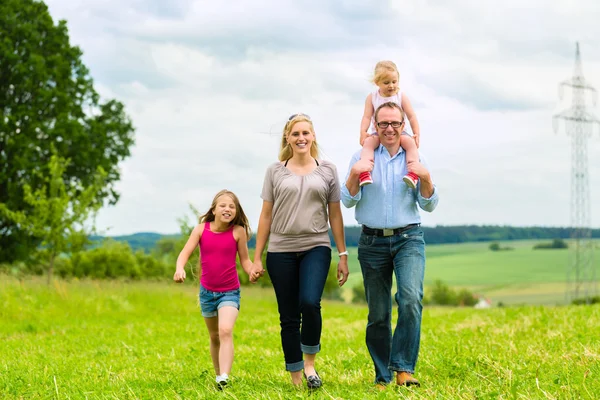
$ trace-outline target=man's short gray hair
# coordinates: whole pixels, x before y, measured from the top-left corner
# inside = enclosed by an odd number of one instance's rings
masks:
[[[404,111],[402,110],[401,106],[394,102],[387,102],[382,104],[375,110],[374,117],[375,122],[378,122],[378,114],[381,109],[384,108],[398,109],[401,113],[402,121],[404,121],[405,115]]]

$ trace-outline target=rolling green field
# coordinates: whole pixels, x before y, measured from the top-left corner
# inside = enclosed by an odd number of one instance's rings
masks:
[[[504,247],[509,245],[514,250],[506,251],[489,251],[489,242],[433,245],[426,246],[426,263],[425,284],[430,285],[438,279],[453,287],[463,287],[491,299],[494,304],[501,302],[505,304],[559,304],[565,302],[565,295],[569,249],[533,250],[533,246],[543,241],[508,241],[499,243]],[[350,248],[349,265],[351,273],[348,283],[349,288],[362,281],[357,255],[357,248]],[[600,250],[596,250],[596,277],[600,280]],[[599,248],[600,241],[596,241],[596,247]]]
[[[22,281],[0,276],[0,392],[5,399],[277,399],[301,398],[324,399],[395,399],[399,398],[438,399],[547,399],[570,398],[594,399],[600,397],[600,343],[590,327],[600,326],[600,306],[549,307],[539,306],[496,308],[487,310],[426,308],[424,314],[421,353],[416,375],[422,382],[422,388],[408,389],[391,385],[381,394],[372,387],[373,371],[364,343],[366,308],[337,302],[323,302],[324,323],[322,345],[317,367],[324,380],[324,388],[312,394],[292,387],[286,374],[280,348],[278,320],[274,296],[269,289],[243,288],[241,313],[234,331],[236,350],[232,385],[224,392],[216,391],[208,347],[208,336],[198,309],[195,286],[169,283],[72,282],[56,281],[49,287],[40,278]]]

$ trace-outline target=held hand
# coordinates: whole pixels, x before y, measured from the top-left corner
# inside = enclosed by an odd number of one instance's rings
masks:
[[[347,257],[342,257],[339,262],[338,264],[337,275],[339,286],[342,287],[346,282],[348,278],[349,274],[348,266],[347,261]]]
[[[249,272],[249,279],[251,283],[256,283],[260,277],[262,277],[264,273],[264,270],[262,266],[262,262],[255,262]]]
[[[173,278],[175,282],[180,283],[184,282],[186,277],[186,273],[185,270],[181,269],[182,270],[177,269],[175,273]]]

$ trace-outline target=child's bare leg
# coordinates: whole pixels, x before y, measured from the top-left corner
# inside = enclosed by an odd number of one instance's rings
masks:
[[[219,318],[218,331],[218,335],[220,342],[220,349],[218,359],[219,359],[220,373],[229,375],[230,374],[234,356],[233,333],[233,328],[239,312],[237,308],[232,306],[224,306],[218,309]]]
[[[402,147],[406,153],[406,157],[407,167],[408,173],[403,177],[403,181],[411,188],[416,189],[419,179],[418,175],[413,172],[413,167],[419,160],[418,149],[414,138],[408,135],[401,134],[400,143]]]
[[[216,375],[219,376],[220,374],[219,359],[220,344],[219,335],[219,317],[205,317],[204,319],[209,333],[210,341],[210,352],[213,365]]]
[[[361,155],[361,160],[365,160],[374,161],[374,150],[379,146],[380,142],[378,135],[370,135],[364,140]]]
[[[409,172],[411,171],[412,164],[419,161],[418,149],[414,138],[408,135],[402,134],[400,141],[401,146],[406,153],[406,160]]]
[[[369,135],[363,142],[363,147],[361,153],[361,160],[364,160],[374,162],[374,150],[378,147],[380,143],[378,135]],[[370,172],[365,171],[360,174],[359,179],[359,186],[367,185],[373,183],[372,177]]]

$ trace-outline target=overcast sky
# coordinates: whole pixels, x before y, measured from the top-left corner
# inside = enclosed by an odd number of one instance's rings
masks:
[[[421,153],[426,157],[441,198],[438,208],[431,214],[422,213],[425,225],[481,224],[567,226],[570,220],[571,139],[562,127],[556,135],[552,128],[552,114],[571,105],[569,95],[559,101],[557,84],[573,75],[575,41],[580,41],[585,79],[600,90],[600,3],[596,0],[547,1],[543,0],[488,2],[473,0],[430,1],[254,0],[207,1],[201,0],[47,0],[53,19],[67,19],[72,43],[81,47],[100,95],[124,102],[137,130],[131,157],[123,162],[119,204],[101,211],[96,224],[108,236],[141,232],[177,233],[177,219],[189,214],[189,202],[205,212],[217,190],[227,188],[237,193],[255,230],[262,202],[260,195],[265,169],[276,160],[282,127],[290,114],[301,112],[311,115],[324,157],[336,163],[341,180],[345,176],[352,153],[358,149],[358,134],[365,96],[375,88],[369,81],[376,61],[390,58],[399,66],[401,90],[409,95],[421,125]],[[593,227],[600,227],[600,136],[597,129],[588,146]],[[344,210],[345,225],[355,225],[354,210]]]

